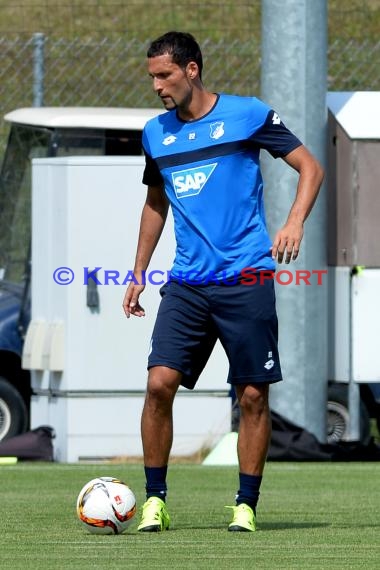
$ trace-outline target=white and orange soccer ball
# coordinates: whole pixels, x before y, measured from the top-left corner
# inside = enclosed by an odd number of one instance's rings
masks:
[[[90,533],[97,534],[121,534],[129,527],[136,512],[136,501],[134,493],[127,484],[113,477],[98,477],[86,483],[79,493],[77,500],[77,514],[79,519],[83,525]]]

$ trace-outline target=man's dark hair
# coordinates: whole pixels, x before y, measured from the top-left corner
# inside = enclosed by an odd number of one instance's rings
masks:
[[[168,54],[172,56],[172,62],[183,68],[185,68],[189,62],[194,61],[198,66],[200,79],[202,75],[203,62],[201,50],[195,38],[189,33],[173,31],[169,31],[152,42],[147,52],[147,57],[150,58],[162,55]]]

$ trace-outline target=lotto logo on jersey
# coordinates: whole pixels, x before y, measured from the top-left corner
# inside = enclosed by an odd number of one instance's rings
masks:
[[[217,163],[201,166],[172,173],[173,186],[175,190],[178,199],[198,195],[201,191],[217,165]]]

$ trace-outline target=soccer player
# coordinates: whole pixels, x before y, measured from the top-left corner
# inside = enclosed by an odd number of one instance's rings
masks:
[[[164,226],[169,205],[172,209],[177,247],[170,281],[161,288],[161,301],[153,331],[148,364],[148,382],[141,423],[147,498],[138,530],[148,532],[169,529],[170,520],[165,501],[167,491],[166,476],[173,435],[172,406],[179,385],[192,390],[219,338],[230,362],[228,381],[235,389],[240,408],[240,420],[238,440],[239,485],[228,531],[254,531],[256,527],[256,509],[271,433],[271,423],[268,397],[270,384],[282,380],[277,341],[278,332],[273,279],[253,279],[252,275],[275,271],[275,261],[288,263],[297,258],[304,229],[304,223],[316,199],[323,177],[322,167],[295,135],[287,129],[276,112],[257,98],[215,93],[206,89],[202,81],[202,56],[200,48],[193,35],[172,30],[152,42],[147,53],[148,70],[154,89],[167,111],[147,123],[143,132],[143,144],[146,160],[143,182],[147,185],[147,198],[143,208],[134,271],[138,283],[130,282],[123,303],[126,316],[145,316],[139,298],[144,289],[143,278]],[[299,173],[295,197],[286,221],[271,243],[266,227],[263,202],[263,187],[259,159],[260,149],[265,149],[275,158],[279,157]]]

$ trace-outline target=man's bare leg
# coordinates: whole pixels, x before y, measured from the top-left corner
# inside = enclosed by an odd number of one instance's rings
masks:
[[[248,474],[261,476],[263,472],[270,442],[271,432],[271,419],[268,399],[269,397],[269,384],[259,385],[255,385],[239,385],[235,386],[237,396],[240,407],[240,421],[238,441],[238,450],[239,466],[240,472]]]
[[[141,429],[144,457],[144,467],[146,479],[146,494],[147,500],[143,507],[143,514],[138,530],[144,532],[155,532],[168,529],[170,525],[170,518],[165,505],[167,487],[166,483],[167,467],[173,439],[173,423],[172,412],[173,402],[181,380],[181,374],[175,370],[162,366],[151,367],[149,372],[146,396],[141,419]]]
[[[240,421],[238,441],[239,476],[239,488],[236,498],[236,507],[232,507],[234,511],[233,519],[228,528],[229,531],[256,531],[256,508],[260,492],[260,487],[271,435],[271,420],[268,399],[270,386],[266,385],[241,385],[235,386],[236,392],[240,407]]]
[[[172,410],[174,398],[178,389],[182,377],[181,373],[173,369],[162,366],[155,366],[150,369],[148,379],[147,391],[141,419],[141,430],[144,458],[144,464],[149,467],[158,467],[167,465],[172,444],[173,438],[173,427]]]

